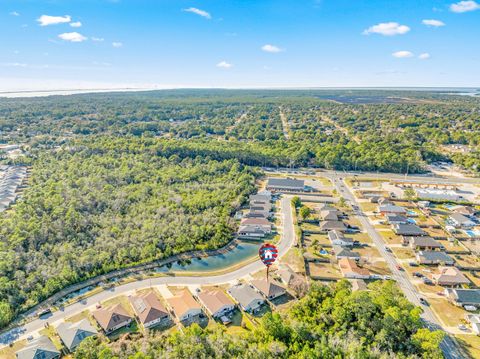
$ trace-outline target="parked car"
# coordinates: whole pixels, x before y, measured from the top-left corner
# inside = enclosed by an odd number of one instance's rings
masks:
[[[419,298],[419,299],[421,303],[422,304],[426,306],[430,305],[429,304],[427,300],[424,298],[423,297]]]
[[[426,277],[423,277],[422,279],[423,283],[429,285],[433,285],[433,281]]]
[[[38,313],[38,317],[47,316],[45,315],[51,314],[52,310],[51,312],[51,308],[48,308],[43,310],[39,312]]]
[[[418,272],[413,272],[413,276],[420,278],[424,277],[424,275],[422,273]]]
[[[411,267],[418,267],[419,265],[415,262],[410,262],[407,264]]]

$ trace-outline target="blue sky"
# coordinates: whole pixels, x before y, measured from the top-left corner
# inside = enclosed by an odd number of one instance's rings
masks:
[[[0,6],[0,90],[19,89],[106,87],[306,87],[353,86],[480,86],[480,3],[475,1],[381,0],[198,0],[2,0]]]

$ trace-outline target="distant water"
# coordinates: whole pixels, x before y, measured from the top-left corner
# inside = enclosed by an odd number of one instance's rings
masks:
[[[35,97],[60,96],[64,96],[78,94],[94,93],[117,92],[133,92],[142,91],[157,90],[150,88],[114,88],[112,89],[79,89],[57,90],[31,91],[0,91],[0,98],[12,98]]]

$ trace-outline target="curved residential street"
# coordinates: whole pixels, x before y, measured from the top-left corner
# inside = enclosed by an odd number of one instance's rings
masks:
[[[43,319],[38,318],[22,326],[15,328],[0,336],[0,347],[7,345],[14,341],[24,339],[32,335],[34,336],[40,330],[44,328],[46,324],[56,326],[67,318],[82,312],[87,309],[94,309],[97,304],[116,296],[130,294],[137,290],[139,290],[153,286],[164,285],[180,286],[187,285],[218,285],[233,282],[265,268],[264,264],[259,259],[254,262],[247,264],[240,268],[224,274],[208,276],[208,271],[205,276],[169,276],[146,279],[121,285],[94,295],[87,298],[81,301],[65,307],[61,310],[53,312],[50,316]],[[290,249],[294,242],[295,237],[290,196],[282,196],[281,201],[280,215],[283,230],[282,231],[281,238],[277,246],[280,259]]]

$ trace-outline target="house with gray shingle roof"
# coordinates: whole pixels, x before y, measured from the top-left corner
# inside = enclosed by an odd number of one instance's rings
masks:
[[[480,289],[460,289],[448,288],[444,291],[447,299],[457,306],[461,306],[470,305],[480,307]]]
[[[239,303],[243,310],[250,312],[254,312],[260,308],[263,304],[265,302],[263,298],[254,288],[249,285],[245,284],[242,284],[231,287],[227,292]]]
[[[60,352],[55,346],[49,338],[45,336],[42,336],[38,338],[31,341],[27,346],[20,350],[16,352],[16,359],[56,359],[60,358]]]
[[[361,259],[359,258],[361,257],[359,253],[350,250],[350,249],[342,247],[343,246],[334,245],[333,248],[335,255],[337,259],[346,258],[357,260]]]
[[[440,264],[443,265],[453,265],[454,263],[454,259],[444,252],[438,251],[420,251],[416,254],[417,262],[420,264],[431,264],[436,265]]]
[[[305,185],[303,180],[299,180],[290,178],[269,178],[267,182],[266,189],[270,191],[289,192],[301,192],[305,191]]]
[[[79,322],[73,323],[65,322],[59,325],[56,330],[61,340],[65,346],[70,352],[74,351],[81,342],[88,337],[96,335],[98,332],[90,323],[87,319],[84,319]]]

